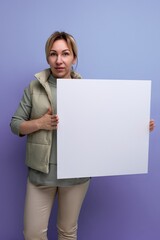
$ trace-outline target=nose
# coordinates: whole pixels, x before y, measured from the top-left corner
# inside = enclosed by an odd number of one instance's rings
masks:
[[[61,55],[58,55],[56,61],[57,64],[61,64],[62,63],[62,59]]]

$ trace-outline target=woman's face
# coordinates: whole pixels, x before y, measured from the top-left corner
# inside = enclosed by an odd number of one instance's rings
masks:
[[[51,68],[52,73],[55,78],[69,78],[71,77],[70,72],[71,74],[71,68],[74,63],[75,65],[76,60],[71,49],[70,49],[65,40],[61,39],[60,40],[56,40],[53,44],[50,51],[48,59],[48,62]]]

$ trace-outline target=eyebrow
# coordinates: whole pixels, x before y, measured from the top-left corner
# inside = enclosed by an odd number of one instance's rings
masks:
[[[62,52],[68,51],[71,52],[70,49],[66,49],[62,50]],[[51,49],[50,52],[53,51],[54,52],[58,52],[55,50]]]

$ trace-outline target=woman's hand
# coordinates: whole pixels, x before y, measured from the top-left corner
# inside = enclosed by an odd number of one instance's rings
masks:
[[[53,130],[57,129],[58,125],[59,119],[57,115],[53,115],[52,112],[53,111],[49,108],[46,114],[44,114],[41,118],[37,119],[38,125],[39,125],[39,129],[49,130]]]
[[[57,115],[53,115],[52,112],[51,108],[49,108],[47,112],[41,117],[37,119],[30,120],[22,122],[21,126],[20,124],[20,129],[19,134],[22,135],[30,134],[32,133],[43,129],[44,130],[56,130],[58,126],[59,120],[59,119]]]
[[[152,118],[149,123],[149,130],[152,131],[154,130],[155,126],[155,122]]]

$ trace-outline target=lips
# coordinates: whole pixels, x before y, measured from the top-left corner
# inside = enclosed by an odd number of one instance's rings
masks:
[[[54,68],[58,71],[62,71],[66,68],[60,67]]]

